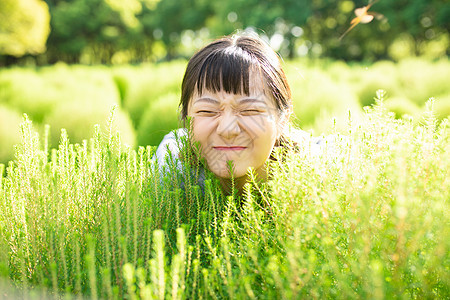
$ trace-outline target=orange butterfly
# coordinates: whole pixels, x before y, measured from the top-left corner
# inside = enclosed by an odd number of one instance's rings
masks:
[[[343,33],[339,39],[340,40],[351,30],[357,25],[360,23],[365,24],[371,22],[374,18],[376,15],[377,19],[382,18],[384,17],[380,14],[375,13],[371,12],[367,12],[373,4],[377,2],[378,1],[370,1],[368,5],[354,10],[356,17],[351,20],[351,26]]]

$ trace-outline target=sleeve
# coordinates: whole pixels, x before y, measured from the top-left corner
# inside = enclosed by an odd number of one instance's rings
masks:
[[[164,172],[169,171],[169,164],[175,164],[177,169],[180,170],[182,169],[180,158],[179,160],[180,148],[180,144],[178,138],[186,134],[184,129],[178,129],[171,132],[164,136],[163,140],[158,147],[154,156],[152,160],[156,160],[158,167],[160,172]]]
[[[335,135],[321,136],[314,136],[310,133],[300,129],[293,129],[290,134],[294,139],[297,143],[304,145],[309,150],[311,155],[324,155],[328,158],[332,158],[337,155],[336,142],[337,137]]]
[[[177,180],[180,188],[183,189],[185,183],[186,177],[189,173],[183,165],[180,155],[180,148],[183,142],[183,140],[187,135],[186,129],[183,128],[175,130],[164,136],[163,140],[158,147],[155,154],[152,159],[156,163],[155,166],[158,170],[164,176],[168,175],[170,177]],[[192,179],[197,181],[203,192],[204,188],[204,183],[205,175],[204,170],[202,167],[197,175],[191,172]]]

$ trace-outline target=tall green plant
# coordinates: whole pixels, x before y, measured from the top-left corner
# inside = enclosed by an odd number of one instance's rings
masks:
[[[134,151],[122,146],[111,125],[104,133],[97,126],[93,138],[80,144],[71,144],[63,131],[58,149],[48,149],[33,130],[27,118],[21,128],[23,142],[17,147],[16,160],[4,170],[0,170],[0,271],[17,285],[25,296],[31,288],[40,287],[47,296],[61,292],[94,298],[172,299],[211,298],[261,298],[270,299],[315,298],[449,298],[450,230],[448,197],[450,160],[447,154],[450,149],[448,118],[438,122],[433,113],[433,101],[429,101],[422,122],[417,123],[410,119],[396,119],[384,106],[382,93],[378,93],[376,106],[366,109],[361,122],[349,117],[346,131],[326,137],[320,152],[312,139],[306,138],[295,150],[278,149],[269,163],[270,179],[262,184],[251,171],[242,195],[223,195],[217,182],[208,172],[198,186],[202,166],[196,148],[189,148],[189,137],[181,138],[181,156],[185,164],[172,164],[172,156],[167,157],[168,172],[159,173],[151,146]]]
[[[24,122],[21,127],[22,141],[17,147],[16,158],[6,169],[7,176],[1,180],[1,250],[2,264],[7,267],[8,276],[24,288],[40,285],[48,286],[52,292],[63,291],[80,295],[87,293],[93,297],[122,297],[125,292],[130,292],[128,281],[124,281],[123,272],[129,275],[130,266],[144,268],[152,277],[154,269],[164,274],[161,262],[154,267],[150,262],[153,257],[151,247],[159,257],[164,245],[159,233],[157,244],[153,243],[156,228],[164,228],[167,233],[167,250],[170,255],[177,252],[175,228],[192,221],[194,225],[186,233],[188,237],[199,232],[195,227],[209,222],[208,205],[218,203],[213,199],[205,204],[200,201],[199,188],[195,188],[186,182],[182,191],[178,181],[159,175],[153,156],[154,149],[140,147],[137,152],[120,144],[120,137],[113,132],[111,120],[107,131],[103,133],[97,125],[93,138],[80,144],[71,144],[65,130],[62,131],[58,149],[48,149],[48,127],[42,144],[29,119],[25,116]],[[176,259],[177,265],[186,265],[185,250]],[[184,233],[179,231],[178,248],[182,247]],[[179,274],[184,274],[185,270],[174,270]],[[186,206],[188,212],[178,210]]]

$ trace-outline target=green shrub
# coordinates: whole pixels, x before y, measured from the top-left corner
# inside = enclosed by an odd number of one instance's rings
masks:
[[[129,84],[127,80],[124,75],[119,74],[115,74],[114,76],[113,74],[113,79],[118,90],[120,98],[120,104],[123,108],[125,99],[127,96],[129,88]]]
[[[137,133],[137,141],[139,145],[158,145],[162,140],[165,134],[169,133],[170,131],[179,127],[178,112],[179,94],[170,93],[162,96],[149,104],[144,113]]]
[[[13,146],[19,143],[20,141],[19,125],[22,121],[22,118],[18,112],[12,109],[0,104],[0,163],[6,164],[9,160],[13,159]]]
[[[40,68],[12,68],[0,70],[0,104],[20,113],[27,113],[41,132],[46,122],[50,122],[52,130],[52,144],[57,144],[60,128],[67,128],[75,142],[89,136],[91,126],[100,120],[105,119],[112,106],[119,105],[119,114],[127,114],[132,122],[133,131],[138,132],[138,145],[156,144],[162,136],[176,125],[175,110],[165,109],[159,99],[166,97],[170,99],[180,93],[180,86],[186,63],[184,60],[167,63],[109,67],[103,66],[70,66],[62,64]],[[387,93],[386,106],[397,114],[414,114],[418,108],[423,112],[425,100],[434,96],[437,100],[435,106],[437,116],[444,119],[448,114],[450,87],[447,83],[450,69],[448,59],[443,59],[435,62],[417,58],[404,60],[397,63],[383,61],[370,65],[363,65],[327,60],[298,60],[285,62],[285,69],[293,92],[294,110],[294,119],[303,129],[310,129],[317,133],[325,133],[343,129],[347,121],[349,110],[354,120],[360,116],[361,106],[373,104],[374,92],[382,87]],[[133,144],[134,136],[126,117],[122,116],[124,127],[122,131],[127,142]],[[167,111],[168,120],[158,119],[148,111],[153,102],[158,102],[158,112]],[[8,157],[12,157],[13,149],[8,144],[9,152]],[[170,107],[175,108],[174,100],[170,100]],[[74,132],[75,128],[80,128],[80,132]],[[335,124],[341,127],[336,129]]]
[[[434,107],[437,117],[441,119],[448,118],[450,115],[450,94],[446,94],[448,95],[444,95],[436,97],[436,101]]]
[[[355,93],[362,107],[374,104],[374,94],[379,89],[385,89],[392,105],[395,99],[399,99],[402,102],[412,102],[423,110],[426,101],[431,97],[444,97],[450,93],[450,86],[446,83],[450,73],[449,63],[448,59],[443,59],[434,62],[416,58],[409,58],[396,63],[388,61],[380,61],[367,66],[356,64],[345,64],[340,61],[324,63],[316,65],[310,65],[309,68],[313,67],[330,76],[334,83],[338,85],[343,85],[353,93]],[[394,105],[400,107],[401,103]]]
[[[58,96],[55,90],[56,84],[54,88],[44,78],[39,76],[35,71],[28,69],[15,68],[0,72],[0,102],[13,108],[20,113],[26,113],[38,122],[41,122],[46,114],[51,111],[58,101],[63,95]]]
[[[386,101],[386,108],[390,111],[395,113],[396,118],[400,118],[405,115],[409,115],[410,116],[415,117],[419,116],[422,111],[420,107],[416,104],[407,98],[401,97],[389,97]]]
[[[386,91],[388,95],[392,95],[396,94],[397,86],[396,78],[395,73],[387,72],[387,70],[381,69],[377,70],[374,65],[373,69],[365,71],[361,70],[360,69],[358,73],[361,77],[358,82],[358,86],[355,86],[357,96],[362,107],[363,106],[372,106],[375,102],[374,96],[377,90],[382,89]]]
[[[293,103],[294,105],[294,117],[302,128],[312,128],[318,131],[318,133],[325,132],[332,124],[332,118],[345,119],[348,117],[348,111],[351,110],[355,115],[359,113],[361,109],[354,94],[347,86],[334,81],[326,74],[319,70],[307,69],[299,73],[289,72],[287,75],[291,85]],[[325,118],[328,122],[322,122]]]
[[[119,95],[116,86],[105,68],[91,68],[83,66],[69,66],[62,64],[42,68],[37,70],[32,69],[14,68],[0,72],[0,90],[0,103],[3,102],[14,108],[21,113],[26,113],[36,122],[40,123],[61,103],[77,101],[84,101],[84,104],[93,103],[90,105],[97,105],[97,103],[106,103],[109,107],[120,104]]]
[[[27,113],[31,119],[39,124],[49,124],[51,128],[51,143],[55,146],[58,142],[61,128],[66,128],[75,142],[80,142],[91,135],[93,125],[100,120],[106,120],[110,110],[114,106],[120,104],[119,92],[107,69],[102,67],[93,68],[82,66],[70,66],[59,64],[54,66],[37,69],[24,69],[14,68],[0,73],[0,101],[12,107],[20,113]],[[132,146],[135,144],[135,134],[128,116],[119,110],[118,125],[124,136],[124,140]]]
[[[400,61],[398,67],[400,76],[399,79],[399,85],[402,89],[402,92],[411,100],[422,107],[429,98],[450,94],[450,86],[448,83],[448,78],[450,78],[450,62],[446,59],[435,62],[429,62],[425,60],[415,58],[417,59],[407,59]]]
[[[367,108],[359,121],[346,122],[347,130],[326,138],[324,151],[318,154],[308,142],[296,151],[278,149],[269,165],[270,180],[260,184],[252,172],[242,195],[223,195],[216,180],[207,174],[203,187],[196,186],[189,169],[183,176],[184,186],[171,165],[172,173],[159,173],[152,159],[154,148],[123,149],[119,137],[113,134],[111,124],[103,134],[97,126],[91,139],[80,145],[69,144],[67,135],[63,133],[58,149],[48,150],[37,136],[28,120],[21,125],[22,141],[17,148],[16,160],[7,167],[7,175],[0,178],[0,271],[18,287],[19,297],[25,298],[36,288],[45,291],[47,296],[59,296],[118,299],[129,298],[189,299],[208,298],[242,299],[377,298],[445,299],[449,297],[450,276],[448,266],[450,259],[448,184],[450,140],[449,118],[439,122],[433,115],[430,101],[421,122],[394,118],[379,98],[375,107]],[[196,166],[189,151],[183,154],[188,160],[187,166]],[[13,293],[2,291],[7,297]]]
[[[71,138],[71,142],[76,143],[81,143],[83,139],[88,139],[93,133],[93,126],[100,120],[106,120],[113,106],[110,106],[106,103],[93,103],[89,100],[82,100],[74,102],[65,102],[60,104],[49,114],[44,118],[44,124],[50,125],[50,139],[51,145],[58,145],[61,133],[61,129],[65,129]],[[123,142],[129,146],[134,147],[136,143],[135,136],[135,132],[130,119],[128,115],[124,113],[121,109],[118,109],[117,116],[117,121],[114,129],[121,134]]]
[[[139,128],[142,117],[147,108],[151,102],[155,101],[163,95],[174,93],[180,93],[181,80],[184,73],[186,61],[176,61],[175,62],[153,65],[144,65],[137,68],[132,68],[128,67],[115,70],[115,74],[120,74],[126,79],[128,88],[124,102],[124,107],[129,114],[136,129]]]

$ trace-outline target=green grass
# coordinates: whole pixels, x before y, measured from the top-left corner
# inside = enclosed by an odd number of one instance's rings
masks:
[[[57,149],[48,149],[46,141],[37,135],[28,119],[21,126],[22,141],[17,148],[16,158],[0,175],[0,273],[8,280],[2,293],[7,295],[80,298],[181,299],[251,298],[274,299],[311,298],[368,298],[445,299],[450,297],[450,223],[449,191],[450,149],[448,118],[440,121],[432,114],[432,100],[419,120],[408,118],[396,119],[386,108],[381,98],[375,106],[364,111],[358,119],[351,119],[335,126],[323,153],[315,154],[307,142],[297,151],[278,152],[280,159],[269,164],[271,179],[266,183],[250,180],[242,197],[222,195],[216,181],[208,173],[203,193],[191,177],[157,172],[152,159],[154,147],[140,147],[137,151],[123,146],[111,122],[102,130],[96,126],[92,139],[71,145],[64,130]],[[189,158],[188,166],[194,173],[197,163]]]

